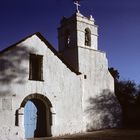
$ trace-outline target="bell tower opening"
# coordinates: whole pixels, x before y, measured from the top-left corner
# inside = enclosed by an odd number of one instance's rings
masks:
[[[80,48],[84,49],[97,50],[98,48],[97,41],[98,43],[98,32],[97,34],[98,29],[94,22],[94,20],[92,16],[88,17],[83,16],[79,11],[75,13],[70,17],[69,18],[63,17],[60,23],[60,27],[58,29],[58,46],[60,55],[77,71],[79,72],[80,59],[83,57],[80,57],[85,55],[86,51],[82,51],[82,53],[80,52]]]
[[[70,47],[71,38],[70,35],[70,31],[68,30],[66,30],[65,35],[65,47]]]
[[[91,44],[91,32],[89,28],[86,28],[85,31],[85,46],[89,46],[90,48]]]

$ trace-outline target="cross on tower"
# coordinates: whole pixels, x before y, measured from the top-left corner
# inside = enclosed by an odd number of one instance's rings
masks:
[[[79,14],[79,6],[80,8],[79,0],[74,0],[74,4],[76,5],[76,10]]]

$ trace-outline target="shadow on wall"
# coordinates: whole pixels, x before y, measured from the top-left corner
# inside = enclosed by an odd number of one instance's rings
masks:
[[[85,112],[88,116],[88,120],[90,120],[89,124],[87,126],[88,131],[99,130],[99,129],[112,128],[120,127],[121,125],[121,108],[115,95],[108,90],[103,90],[103,92],[98,95],[97,96],[93,98],[89,98],[88,103],[89,104]]]
[[[26,75],[28,71],[26,70],[28,70],[24,65],[23,67],[23,63],[27,61],[29,57],[28,58],[29,52],[29,50],[24,46],[16,46],[9,49],[7,49],[7,51],[0,52],[0,85],[1,87],[0,96],[4,96],[10,92],[10,85],[13,83],[22,84],[28,79],[26,79]]]
[[[2,59],[0,59],[0,74],[1,72],[0,79],[0,83],[3,84],[8,84],[14,81],[17,83],[21,83],[21,85],[24,81],[24,77],[27,72],[26,73],[26,68],[23,68],[22,66],[22,62],[28,59],[28,53],[26,52],[29,52],[26,47],[23,46],[22,48],[20,47],[15,48],[15,49],[10,51],[4,55],[2,55]]]

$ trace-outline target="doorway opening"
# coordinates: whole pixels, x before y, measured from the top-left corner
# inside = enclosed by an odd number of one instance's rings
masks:
[[[50,112],[52,106],[48,98],[43,95],[37,94],[33,94],[28,96],[27,96],[22,103],[21,106],[24,107],[24,124],[25,138],[29,138],[44,137],[50,137],[51,135],[52,116],[51,110]]]

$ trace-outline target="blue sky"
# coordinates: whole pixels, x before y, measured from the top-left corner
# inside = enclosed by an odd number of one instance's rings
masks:
[[[140,63],[139,59],[140,55],[140,0],[82,0],[80,10],[83,15],[88,16],[92,14],[96,22],[99,27],[99,49],[106,52],[109,60],[109,66],[113,67],[119,71],[122,79],[127,79],[133,80],[138,83],[140,83]],[[75,11],[75,7],[72,0],[0,0],[0,48],[2,49],[9,46],[14,43],[31,34],[38,31],[42,33],[51,44],[55,47],[57,47],[57,27],[59,26],[60,20],[64,15],[68,17],[72,15]]]

